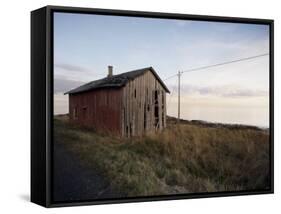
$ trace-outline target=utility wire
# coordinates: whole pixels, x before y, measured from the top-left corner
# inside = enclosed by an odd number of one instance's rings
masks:
[[[171,76],[163,80],[165,81],[174,77],[178,75],[179,74],[175,74]]]
[[[169,108],[171,101],[171,100],[174,95],[176,89],[173,87],[172,88],[171,93],[169,95],[167,105]],[[175,82],[176,82],[176,81],[175,80]]]
[[[225,62],[211,65],[207,66],[200,67],[187,70],[183,71],[182,72],[182,73],[187,72],[195,71],[199,70],[213,67],[220,66],[233,63],[249,60],[261,57],[268,55],[270,54],[268,53],[264,53],[266,54],[262,54],[258,55],[245,58],[243,58],[235,60]]]
[[[178,76],[178,120],[177,120],[179,123],[180,119],[180,78],[183,73],[187,72],[196,71],[209,68],[214,67],[220,66],[233,63],[244,61],[259,58],[257,57],[262,57],[268,55],[269,55],[269,53],[266,53],[262,54],[249,57],[224,62],[210,65],[206,66],[199,67],[190,69],[188,70],[182,71],[178,71],[178,73],[171,76],[165,79],[166,80],[176,76]],[[170,98],[171,100],[171,97]]]
[[[198,67],[199,68],[194,68],[183,71],[180,72],[182,73],[194,71],[201,70],[214,67],[220,66],[233,63],[249,60],[254,59],[265,56],[269,55],[269,53],[265,53],[263,54],[257,55],[249,57],[239,59],[235,60],[229,61],[224,62],[210,65],[206,66]],[[171,76],[163,80],[165,81],[176,76],[178,76],[178,74],[175,74]]]

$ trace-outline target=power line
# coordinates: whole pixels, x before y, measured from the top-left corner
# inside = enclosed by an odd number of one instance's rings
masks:
[[[168,101],[167,104],[168,108],[170,106],[171,100],[174,95],[176,89],[173,87],[172,88],[172,89],[169,95]],[[175,83],[176,85],[176,80]]]
[[[178,75],[179,74],[175,74],[171,76],[163,80],[165,81],[174,77]]]
[[[188,72],[201,70],[214,67],[220,66],[228,64],[235,63],[243,61],[250,60],[265,56],[269,55],[269,53],[263,53],[263,54],[247,57],[234,60],[224,62],[210,65],[206,66],[199,67],[190,69],[183,71],[178,71],[178,73],[171,76],[165,79],[164,81],[174,77],[177,76],[178,76],[178,123],[180,120],[180,99],[181,83],[180,85],[181,76],[183,73]]]
[[[268,55],[269,55],[269,53],[266,53],[262,54],[249,57],[239,59],[225,62],[211,65],[205,66],[200,67],[187,70],[183,71],[182,72],[182,73],[194,71],[200,70],[208,68],[220,66],[233,63],[249,60],[261,57]]]
[[[180,72],[183,73],[188,72],[201,70],[214,67],[220,66],[228,64],[235,63],[248,60],[254,59],[265,56],[269,55],[269,53],[266,53],[262,54],[249,57],[247,57],[239,59],[228,61],[220,63],[210,65],[206,66],[199,67],[190,69],[183,71]],[[177,74],[175,74],[171,76],[170,76],[163,80],[165,81],[174,77],[178,76],[178,72]]]

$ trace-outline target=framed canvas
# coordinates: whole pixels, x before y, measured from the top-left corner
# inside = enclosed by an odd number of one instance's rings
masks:
[[[274,132],[273,109],[273,20],[131,11],[82,8],[54,6],[47,6],[31,12],[31,202],[47,207],[148,201],[273,193],[273,136]]]

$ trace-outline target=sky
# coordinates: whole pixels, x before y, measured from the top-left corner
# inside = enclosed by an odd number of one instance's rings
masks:
[[[140,68],[152,66],[171,91],[167,96],[167,115],[177,116],[177,77],[166,79],[180,71],[185,71],[193,68],[269,53],[269,25],[244,24],[201,21],[175,20],[167,19],[145,18],[63,13],[54,13],[54,114],[68,113],[68,97],[63,93],[84,83],[105,77],[107,73],[107,65],[113,65],[113,74],[117,74]],[[269,55],[257,58],[207,69],[183,73],[181,80],[181,118],[191,120],[204,120],[212,122],[235,123],[253,125],[265,127],[269,127]]]

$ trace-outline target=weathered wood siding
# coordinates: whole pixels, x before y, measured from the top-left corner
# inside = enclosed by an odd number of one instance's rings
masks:
[[[76,122],[82,125],[92,127],[98,130],[113,132],[117,134],[122,134],[121,125],[121,109],[122,93],[122,89],[101,89],[92,91],[85,92],[78,94],[69,94],[69,109],[70,117],[71,121]]]
[[[146,133],[159,131],[166,127],[166,91],[150,70],[128,82],[125,86],[119,89],[101,89],[75,94],[69,94],[69,111],[71,121],[103,131],[109,131],[126,137],[135,136],[140,136]]]
[[[163,129],[166,125],[166,91],[160,83],[155,77],[150,70],[149,70],[142,75],[128,82],[124,88],[123,86],[122,111],[122,117],[121,121],[122,135],[127,137],[132,136],[139,136],[149,132],[154,132]]]

